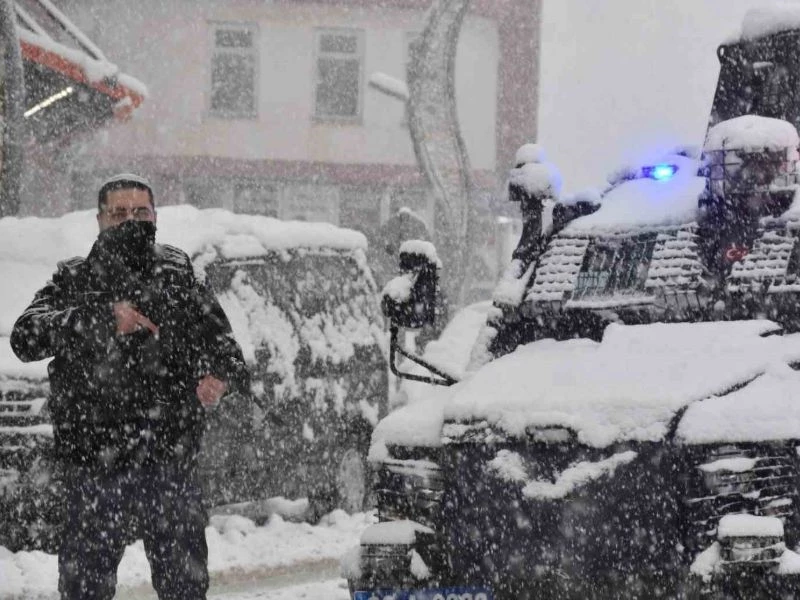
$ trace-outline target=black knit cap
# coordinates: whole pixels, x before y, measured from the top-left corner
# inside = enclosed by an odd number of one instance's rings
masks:
[[[103,182],[98,193],[98,209],[101,209],[106,203],[106,197],[108,192],[116,190],[132,188],[146,190],[149,195],[151,205],[154,205],[154,196],[152,187],[149,181],[145,178],[139,175],[131,173],[120,173],[110,177]]]

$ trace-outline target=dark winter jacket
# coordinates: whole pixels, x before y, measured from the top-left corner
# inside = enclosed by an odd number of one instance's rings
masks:
[[[17,321],[10,339],[13,350],[23,362],[53,357],[48,367],[51,386],[50,410],[54,428],[57,456],[72,463],[113,466],[170,461],[191,461],[195,457],[204,425],[204,411],[195,393],[199,379],[208,373],[228,383],[228,390],[247,392],[248,377],[241,351],[234,339],[226,317],[211,291],[197,282],[188,256],[178,248],[155,244],[138,263],[130,265],[107,259],[98,240],[87,258],[75,258],[59,263],[58,270]],[[158,337],[146,331],[117,336],[112,304],[125,299],[159,327]]]

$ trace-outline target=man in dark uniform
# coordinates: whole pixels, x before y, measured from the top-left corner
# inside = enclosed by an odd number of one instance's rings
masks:
[[[206,527],[207,519],[196,478],[196,459],[204,424],[204,408],[214,406],[227,391],[247,392],[248,379],[244,361],[226,317],[212,293],[196,281],[189,257],[177,248],[155,243],[156,219],[152,188],[146,179],[128,173],[108,179],[100,188],[97,219],[100,232],[88,256],[64,261],[15,324],[11,339],[13,350],[23,362],[53,357],[48,367],[51,387],[50,411],[54,428],[56,456],[62,466],[66,492],[62,539],[59,554],[59,588],[62,600],[111,599],[115,592],[117,568],[127,543],[142,538],[159,600],[203,599],[208,586]]]

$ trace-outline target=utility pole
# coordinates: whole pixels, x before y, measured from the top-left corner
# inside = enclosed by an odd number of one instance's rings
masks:
[[[24,149],[23,144],[25,128],[24,112],[25,88],[21,50],[16,25],[16,14],[12,0],[0,0],[0,42],[3,48],[2,77],[3,96],[2,125],[2,166],[0,166],[0,217],[17,214],[19,210]]]
[[[417,161],[425,175],[435,202],[435,240],[444,264],[443,285],[449,302],[457,306],[463,304],[465,293],[470,284],[469,252],[469,237],[474,185],[469,159],[458,121],[455,92],[455,67],[457,46],[462,24],[472,0],[436,0],[430,8],[426,25],[420,36],[412,45],[407,77],[409,95],[408,108],[409,128]]]

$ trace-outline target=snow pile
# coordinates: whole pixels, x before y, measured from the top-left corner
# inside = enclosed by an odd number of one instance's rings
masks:
[[[407,240],[402,243],[399,250],[399,254],[410,254],[422,256],[424,257],[438,268],[442,268],[442,264],[439,258],[434,244],[423,240]]]
[[[757,462],[755,458],[737,457],[735,458],[729,458],[719,459],[715,461],[698,466],[699,469],[707,473],[715,473],[720,471],[735,472],[739,473],[753,470]]]
[[[410,554],[410,564],[409,568],[412,575],[418,580],[422,581],[428,579],[432,573],[420,555],[416,550],[412,550]]]
[[[433,534],[433,530],[416,522],[408,520],[400,520],[383,522],[371,525],[363,531],[360,541],[362,545],[410,545],[415,542],[417,533]]]
[[[405,273],[390,280],[384,287],[382,291],[382,296],[387,297],[398,303],[404,303],[410,300],[413,287],[415,281],[415,277],[413,273]]]
[[[550,163],[530,163],[511,170],[509,174],[509,185],[514,185],[519,187],[526,191],[530,196],[558,198],[562,184],[561,175],[555,166]]]
[[[778,328],[768,320],[731,322],[638,325],[634,326],[610,324],[601,343],[583,339],[564,341],[543,340],[522,346],[512,353],[486,365],[470,378],[449,389],[450,398],[444,400],[444,419],[460,422],[484,420],[512,435],[524,436],[529,428],[559,426],[572,429],[583,443],[602,448],[620,440],[655,441],[662,440],[675,413],[693,402],[724,392],[765,372],[770,366],[800,359],[800,335],[761,336]],[[758,406],[766,415],[780,410],[767,405],[785,406],[781,398],[759,396]],[[720,425],[720,435],[736,437],[737,420],[728,432]]]
[[[143,97],[147,97],[149,93],[145,84],[130,75],[120,74],[119,69],[116,65],[104,59],[98,60],[91,57],[86,52],[68,47],[53,40],[18,26],[20,41],[36,46],[46,51],[57,55],[78,66],[83,72],[88,82],[93,83],[102,83],[107,79],[115,79],[127,88]]]
[[[269,352],[271,359],[267,364],[267,371],[276,374],[280,377],[281,385],[291,389],[295,388],[296,383],[292,366],[299,353],[301,344],[290,316],[277,305],[268,301],[255,288],[245,272],[238,270],[231,281],[230,289],[219,296],[219,302],[230,322],[235,337],[242,349],[247,364],[256,364],[256,349],[265,347]]]
[[[791,30],[800,29],[800,8],[795,4],[784,3],[766,7],[759,7],[748,10],[743,20],[740,38],[742,40],[752,40],[772,34]]]
[[[703,147],[706,152],[725,150],[741,150],[753,152],[763,150],[782,150],[788,148],[797,148],[800,142],[797,131],[791,123],[783,120],[753,115],[746,115],[721,122],[709,130]]]
[[[507,449],[502,449],[497,452],[495,457],[487,463],[487,468],[503,481],[511,483],[527,481],[529,478],[524,460],[520,454]]]
[[[487,463],[487,468],[500,479],[509,483],[516,483],[522,485],[522,496],[535,500],[549,500],[565,498],[573,492],[591,482],[606,476],[611,476],[619,466],[632,462],[637,456],[636,452],[630,451],[619,453],[596,462],[582,461],[565,468],[562,472],[557,474],[555,481],[532,479],[528,474],[523,457],[517,453],[506,449],[500,449],[494,459]]]
[[[564,498],[574,491],[590,482],[605,476],[611,476],[619,466],[630,463],[637,457],[637,452],[627,451],[596,462],[582,461],[566,469],[559,474],[555,482],[533,480],[529,482],[522,490],[523,495],[529,498],[548,500]]]
[[[697,175],[698,164],[695,160],[682,156],[669,156],[667,162],[679,168],[672,178],[660,181],[647,177],[642,177],[626,180],[609,190],[603,198],[600,209],[592,214],[578,218],[565,227],[564,234],[600,233],[648,227],[658,227],[682,225],[694,222],[697,217],[698,199],[705,187],[706,179]]]
[[[531,264],[527,270],[523,271],[524,265],[520,259],[513,259],[498,282],[493,292],[493,300],[496,304],[504,306],[515,307],[520,305],[523,299],[524,293],[533,272],[536,267],[536,263]]]
[[[236,516],[214,516],[205,532],[209,550],[209,570],[212,582],[229,574],[241,576],[247,573],[263,573],[288,567],[323,561],[334,562],[357,541],[362,531],[376,520],[373,513],[362,513],[350,516],[341,511],[335,511],[323,519],[321,525],[313,526],[306,523],[290,523],[276,515],[264,526],[257,526],[250,520]],[[12,553],[0,546],[0,597],[34,598],[38,596],[57,597],[57,557],[37,551]],[[139,541],[127,547],[118,571],[118,589],[133,588],[150,584],[150,571],[144,552],[143,543]]]
[[[722,517],[719,522],[717,530],[717,536],[719,540],[724,540],[728,538],[745,537],[775,537],[779,538],[783,537],[784,530],[782,521],[776,517],[757,516],[748,514],[730,514]]]
[[[539,144],[531,143],[525,143],[516,151],[514,163],[516,167],[531,163],[543,163],[547,160],[544,147]]]
[[[562,177],[555,165],[547,161],[543,146],[528,143],[520,147],[515,155],[515,168],[510,170],[507,188],[513,185],[525,191],[528,195],[541,198],[558,198],[562,187]]]
[[[690,567],[690,572],[695,575],[699,576],[705,581],[709,581],[716,570],[721,560],[721,547],[719,542],[715,542],[697,556]]]
[[[768,371],[741,389],[721,397],[712,397],[694,404],[688,408],[677,429],[677,438],[688,444],[701,444],[723,442],[750,441],[754,442],[800,438],[800,373],[783,364],[770,365]]]
[[[370,451],[370,461],[383,460],[387,455],[386,445],[396,444],[427,447],[439,445],[443,420],[443,406],[450,393],[450,388],[411,381],[403,381],[398,400],[401,407],[393,411],[379,422],[373,433],[373,444]],[[485,322],[487,313],[491,307],[491,302],[482,302],[465,307],[455,315],[438,339],[427,344],[423,358],[457,379],[462,378],[478,333]],[[410,366],[406,363],[401,368],[415,374],[424,374],[425,370],[419,366]]]

